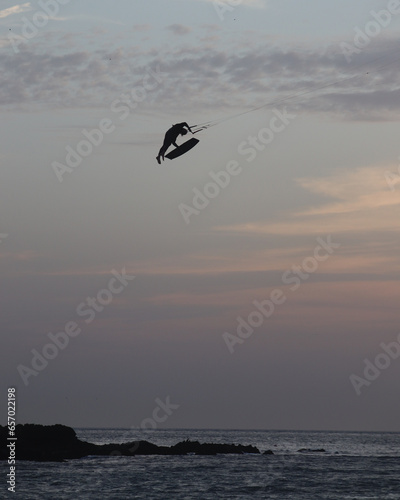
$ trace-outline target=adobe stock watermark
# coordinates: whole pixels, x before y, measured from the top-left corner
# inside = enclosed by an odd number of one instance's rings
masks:
[[[70,174],[80,166],[85,158],[89,157],[103,142],[106,136],[110,135],[117,129],[116,120],[109,118],[102,118],[98,123],[97,127],[90,130],[86,129],[82,129],[81,134],[82,138],[73,146],[69,145],[65,147],[66,153],[64,163],[57,161],[51,163],[52,168],[59,182],[63,182],[64,174]],[[148,68],[147,72],[144,76],[141,84],[131,89],[129,93],[123,93],[111,103],[110,111],[118,116],[119,121],[125,121],[133,110],[148,97],[148,93],[155,90],[163,81],[164,75],[158,66],[155,70]]]
[[[13,33],[9,33],[8,39],[12,46],[15,53],[17,54],[20,52],[19,47],[20,43],[25,43],[37,36],[40,30],[44,28],[52,18],[56,18],[60,11],[60,5],[62,6],[68,4],[71,0],[38,0],[38,6],[40,7],[31,17],[31,19],[25,16],[22,17],[22,25],[20,34]]]
[[[283,290],[279,288],[275,288],[270,293],[268,298],[261,300],[253,300],[254,309],[248,314],[246,320],[241,316],[237,316],[236,335],[226,331],[221,335],[224,341],[230,354],[233,354],[236,344],[243,344],[245,340],[251,337],[255,330],[263,325],[265,320],[271,317],[275,311],[277,307],[286,302],[287,296]],[[292,285],[289,289],[293,292],[297,290],[301,285],[305,281],[314,273],[318,270],[320,263],[325,261],[340,247],[340,243],[333,242],[330,234],[324,239],[318,236],[317,240],[318,244],[314,249],[313,254],[303,259],[301,265],[294,265],[283,273],[281,279],[283,285]]]
[[[7,420],[7,426],[8,434],[7,438],[8,458],[7,462],[9,466],[9,471],[7,474],[8,491],[15,493],[16,491],[16,444],[17,440],[16,431],[16,422],[17,418],[16,413],[17,409],[16,392],[16,387],[8,387],[8,396],[7,401],[8,405]]]
[[[29,380],[32,376],[37,377],[49,364],[49,362],[57,358],[60,352],[64,350],[69,344],[71,339],[77,337],[82,333],[83,329],[76,321],[69,321],[65,325],[63,330],[57,333],[48,333],[47,337],[51,341],[39,349],[31,349],[32,358],[29,366],[18,364],[17,370],[25,386],[29,386]],[[80,318],[84,318],[84,324],[91,324],[99,312],[100,314],[113,300],[115,296],[123,292],[135,277],[127,275],[124,267],[120,273],[113,269],[110,273],[114,276],[109,279],[107,286],[99,290],[95,297],[88,297],[76,307],[76,313]]]
[[[243,0],[213,0],[213,5],[214,9],[218,16],[221,21],[225,21],[224,20],[226,13],[234,11],[234,10],[237,6],[241,5]]]
[[[392,21],[394,16],[400,14],[400,0],[389,0],[386,9],[383,9],[378,12],[371,10],[370,15],[372,19],[365,24],[364,29],[359,28],[358,26],[354,28],[355,33],[352,44],[343,41],[340,45],[342,52],[348,63],[351,62],[353,55],[359,53],[370,44],[370,42],[380,34],[384,28],[388,27]]]
[[[181,404],[173,404],[170,400],[170,396],[165,397],[165,402],[158,398],[155,399],[156,406],[153,409],[151,417],[147,417],[142,420],[139,427],[131,426],[129,430],[126,434],[126,439],[131,438],[130,431],[136,431],[139,429],[142,431],[154,430],[158,428],[160,424],[165,423],[169,418],[176,410],[180,408]],[[128,450],[133,453],[139,449],[140,442],[136,440],[134,445]],[[112,452],[109,455],[118,456],[122,454],[119,450],[116,450]]]
[[[364,364],[363,377],[359,375],[353,374],[350,375],[349,379],[357,395],[360,396],[362,387],[369,387],[372,383],[374,381],[378,379],[383,371],[387,369],[391,366],[392,362],[400,357],[400,333],[399,333],[396,340],[388,343],[389,344],[382,343],[380,344],[381,352],[376,355],[373,361],[372,361],[367,358],[364,359]]]
[[[192,190],[194,194],[191,204],[179,203],[178,208],[186,224],[189,224],[191,216],[200,214],[210,204],[211,200],[217,197],[230,183],[233,177],[238,176],[243,170],[238,161],[234,160],[230,160],[223,170],[217,172],[211,171],[208,173],[212,180],[204,185],[201,189],[193,188]],[[269,122],[269,126],[261,128],[256,135],[248,137],[238,145],[237,150],[238,154],[245,157],[248,163],[253,162],[260,152],[264,151],[267,146],[272,143],[277,134],[281,134],[296,117],[296,115],[288,113],[286,107],[281,111],[275,108],[272,112],[273,116]]]
[[[398,165],[398,170],[397,168],[398,173],[394,173],[388,170],[385,171],[385,179],[389,188],[391,192],[395,191],[395,190],[394,186],[400,182],[400,162]],[[400,160],[400,155],[398,158],[399,162]]]

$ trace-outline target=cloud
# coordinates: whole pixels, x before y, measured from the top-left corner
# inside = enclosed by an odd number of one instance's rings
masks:
[[[57,16],[51,17],[52,20],[63,21],[90,21],[99,22],[103,24],[112,24],[120,26],[124,26],[127,24],[121,21],[117,21],[106,17],[87,15],[79,14],[81,15],[65,16]]]
[[[388,185],[385,176],[386,169],[379,167],[360,167],[353,171],[343,171],[326,178],[318,178],[310,179],[304,178],[296,180],[300,185],[307,190],[339,201],[304,211],[298,214],[308,216],[317,215],[346,214],[384,207],[392,207],[400,204],[400,191],[389,192]]]
[[[133,27],[133,31],[140,32],[146,32],[151,30],[151,25],[149,24],[140,24],[138,25],[134,25]]]
[[[390,232],[398,230],[398,212],[392,208],[400,206],[400,191],[390,191],[386,181],[385,174],[388,170],[387,166],[377,166],[373,167],[361,167],[355,170],[343,170],[331,176],[322,178],[304,178],[296,180],[300,186],[310,192],[320,195],[323,201],[318,205],[303,211],[290,213],[283,220],[271,223],[251,223],[222,227],[216,229],[225,231],[248,234],[269,234],[293,236],[298,235],[317,235],[329,233],[343,233],[350,232],[354,234],[366,232]]]
[[[173,34],[183,36],[181,35],[185,35],[191,32],[192,31],[191,28],[188,27],[180,24],[172,24],[167,27],[167,29],[173,33]]]
[[[18,262],[24,261],[27,262],[31,262],[37,260],[40,256],[39,254],[31,250],[24,250],[16,253],[14,252],[6,252],[0,253],[0,258],[5,260],[7,259],[10,263],[11,261]]]
[[[81,34],[86,51],[72,52],[71,41],[66,44],[65,33],[49,32],[35,38],[34,42],[21,43],[19,54],[3,52],[0,56],[0,63],[8,70],[0,76],[0,104],[21,106],[42,102],[50,106],[104,106],[105,101],[111,103],[123,92],[127,93],[145,76],[149,68],[158,67],[167,76],[142,107],[156,101],[158,109],[164,112],[176,111],[176,103],[184,102],[186,111],[214,109],[219,111],[258,107],[264,105],[274,107],[279,102],[289,105],[295,111],[310,113],[327,113],[345,119],[394,121],[400,116],[400,97],[398,57],[398,39],[376,41],[373,57],[369,55],[369,63],[364,53],[355,58],[354,65],[349,65],[337,48],[322,49],[282,46],[271,40],[229,40],[216,46],[203,36],[210,28],[204,27],[191,30],[197,37],[197,43],[175,43],[173,47],[122,46],[110,38],[108,45],[106,35],[102,36],[103,46],[98,48],[98,37],[91,33]],[[172,24],[167,29],[175,35],[186,35],[191,29],[184,25]],[[120,56],[109,64],[110,53],[119,49]],[[3,47],[7,38],[0,40]]]
[[[220,4],[222,5],[224,4],[231,7],[238,7],[240,6],[256,8],[266,8],[267,4],[267,0],[220,0]],[[217,4],[216,0],[200,0],[207,2]]]
[[[31,6],[30,2],[23,4],[14,6],[0,11],[0,19],[3,18],[10,16],[10,15],[17,14],[31,10]]]

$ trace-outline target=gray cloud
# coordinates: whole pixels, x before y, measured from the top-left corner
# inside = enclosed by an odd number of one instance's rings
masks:
[[[185,26],[181,24],[172,24],[167,27],[167,29],[173,33],[173,34],[181,36],[189,33],[193,30],[187,26]]]
[[[54,49],[43,51],[41,44],[20,46],[20,54],[3,52],[0,61],[5,69],[1,76],[0,103],[6,106],[18,106],[38,103],[42,106],[102,106],[113,101],[122,92],[128,92],[139,83],[150,67],[159,67],[166,77],[161,86],[152,93],[152,101],[167,112],[175,101],[184,101],[187,109],[217,108],[242,106],[251,107],[285,98],[299,109],[314,112],[328,112],[356,119],[367,119],[371,116],[383,118],[389,109],[392,115],[397,116],[400,107],[398,96],[399,65],[396,53],[398,41],[394,39],[375,41],[373,52],[356,54],[353,64],[348,64],[339,47],[331,47],[322,52],[314,49],[282,49],[268,43],[239,50],[234,44],[229,48],[210,47],[208,43],[182,47],[177,45],[172,53],[169,47],[165,52],[135,47],[128,49],[116,48],[79,51],[67,50],[74,41],[59,38]],[[171,25],[167,28],[177,34],[189,33],[189,28],[181,25]],[[46,48],[50,44],[46,34]]]

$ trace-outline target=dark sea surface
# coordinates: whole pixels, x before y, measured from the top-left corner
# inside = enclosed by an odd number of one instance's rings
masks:
[[[315,499],[378,500],[400,500],[400,433],[309,432],[220,430],[165,430],[75,429],[79,438],[96,444],[128,442],[138,439],[144,439],[159,445],[172,445],[186,439],[197,440],[201,442],[221,442],[256,446],[260,451],[273,450],[273,455],[164,456],[108,457],[91,457],[59,463],[17,462],[17,486],[15,494],[7,492],[6,476],[8,469],[6,462],[0,463],[3,479],[0,492],[0,498],[10,498],[28,500],[92,500],[113,499],[117,500],[138,499],[171,500],[196,499],[270,499],[311,500]],[[298,452],[302,448],[310,451]],[[321,449],[326,452],[311,451]]]

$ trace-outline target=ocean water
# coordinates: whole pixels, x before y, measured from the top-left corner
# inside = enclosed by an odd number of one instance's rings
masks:
[[[3,479],[0,491],[0,499],[11,498],[21,500],[124,500],[133,499],[176,500],[193,499],[210,500],[219,499],[340,500],[400,500],[400,433],[369,433],[205,430],[161,430],[75,429],[80,439],[100,444],[145,439],[159,445],[172,445],[187,438],[204,442],[222,442],[257,446],[261,452],[271,449],[275,455],[160,456],[125,457],[120,456],[92,457],[58,463],[17,462],[16,494],[7,492],[6,476],[9,466],[4,462],[0,464]],[[304,448],[308,450],[325,449],[324,453],[314,451],[298,452]]]

